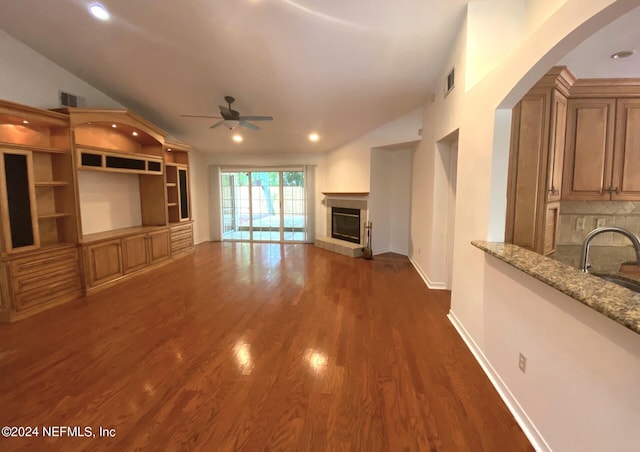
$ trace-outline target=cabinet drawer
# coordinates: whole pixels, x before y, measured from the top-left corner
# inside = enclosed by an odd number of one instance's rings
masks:
[[[14,279],[14,289],[15,293],[21,293],[33,290],[38,290],[66,285],[75,285],[80,286],[80,279],[77,267],[70,269],[60,269],[50,273],[34,275],[23,275],[19,276]]]
[[[191,249],[193,245],[191,237],[187,237],[177,240],[172,240],[171,245],[171,250],[172,254],[174,254]]]
[[[68,299],[72,299],[80,295],[80,286],[79,279],[73,282],[67,282],[56,287],[46,286],[42,287],[36,290],[16,294],[15,297],[17,311],[28,309],[41,304]]]
[[[193,231],[192,225],[188,225],[177,227],[175,227],[171,229],[171,237],[172,241],[175,240],[185,237],[192,237]]]
[[[38,255],[16,259],[11,262],[11,272],[14,277],[25,275],[46,274],[60,270],[77,270],[78,264],[78,256],[76,248],[58,251],[45,253]]]

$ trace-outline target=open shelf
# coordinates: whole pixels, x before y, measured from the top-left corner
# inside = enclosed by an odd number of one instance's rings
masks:
[[[36,188],[43,187],[66,187],[70,184],[69,183],[65,181],[38,181],[34,184]]]
[[[38,220],[48,220],[62,218],[71,216],[71,214],[65,213],[55,213],[51,214],[38,215]]]

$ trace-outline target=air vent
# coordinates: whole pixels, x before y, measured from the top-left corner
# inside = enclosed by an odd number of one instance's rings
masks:
[[[81,107],[85,106],[85,99],[79,96],[64,92],[59,90],[59,98],[61,106],[74,107]]]
[[[449,73],[446,78],[445,85],[445,96],[451,92],[454,89],[455,85],[455,66]]]

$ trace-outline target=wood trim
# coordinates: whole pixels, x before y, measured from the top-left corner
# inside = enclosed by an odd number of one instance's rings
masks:
[[[169,140],[165,140],[164,144],[165,150],[170,149],[171,149],[171,152],[175,151],[186,152],[190,152],[191,148],[192,147],[188,145],[177,141]]]
[[[633,97],[637,98],[640,94],[640,78],[623,78],[621,79],[578,79],[573,85],[570,90],[570,97],[575,98],[586,98]]]
[[[0,100],[0,115],[4,115],[14,117],[20,117],[21,119],[25,119],[40,125],[45,125],[49,127],[69,127],[69,118],[66,114],[54,111],[41,109],[20,104],[4,100]]]
[[[168,133],[154,124],[142,117],[128,110],[108,109],[94,109],[66,107],[54,110],[69,114],[69,124],[73,127],[90,122],[106,122],[111,121],[140,129],[148,134],[161,144],[163,144]]]
[[[322,192],[323,195],[327,197],[366,197],[371,193],[369,192]]]
[[[85,235],[81,238],[80,242],[84,245],[92,244],[115,239],[119,239],[139,234],[159,231],[167,228],[167,226],[140,226],[136,227],[125,228],[101,232]]]
[[[565,66],[555,66],[548,71],[534,86],[536,88],[554,88],[566,96],[569,96],[571,88],[576,82],[577,80],[574,74]]]

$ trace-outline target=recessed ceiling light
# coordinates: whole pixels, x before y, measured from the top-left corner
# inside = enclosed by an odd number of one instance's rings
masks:
[[[309,136],[309,140],[315,142],[319,140],[319,135],[316,133],[311,133]]]
[[[90,13],[96,18],[100,20],[107,21],[110,17],[110,16],[107,10],[100,4],[92,4],[89,8]]]
[[[138,136],[138,133],[135,131],[133,131],[132,134],[134,136]]]
[[[25,124],[29,124],[29,121],[27,120],[23,120],[22,123]]]
[[[117,128],[117,125],[116,124],[112,124],[111,128],[112,127],[113,128]]]
[[[167,152],[171,152],[173,150],[171,148],[167,148]]]
[[[636,51],[634,50],[622,50],[624,51],[619,51],[613,54],[612,54],[610,58],[615,59],[622,59],[630,57],[636,53]]]
[[[234,134],[232,140],[238,143],[239,143],[243,141],[243,137],[242,136],[238,134]]]

